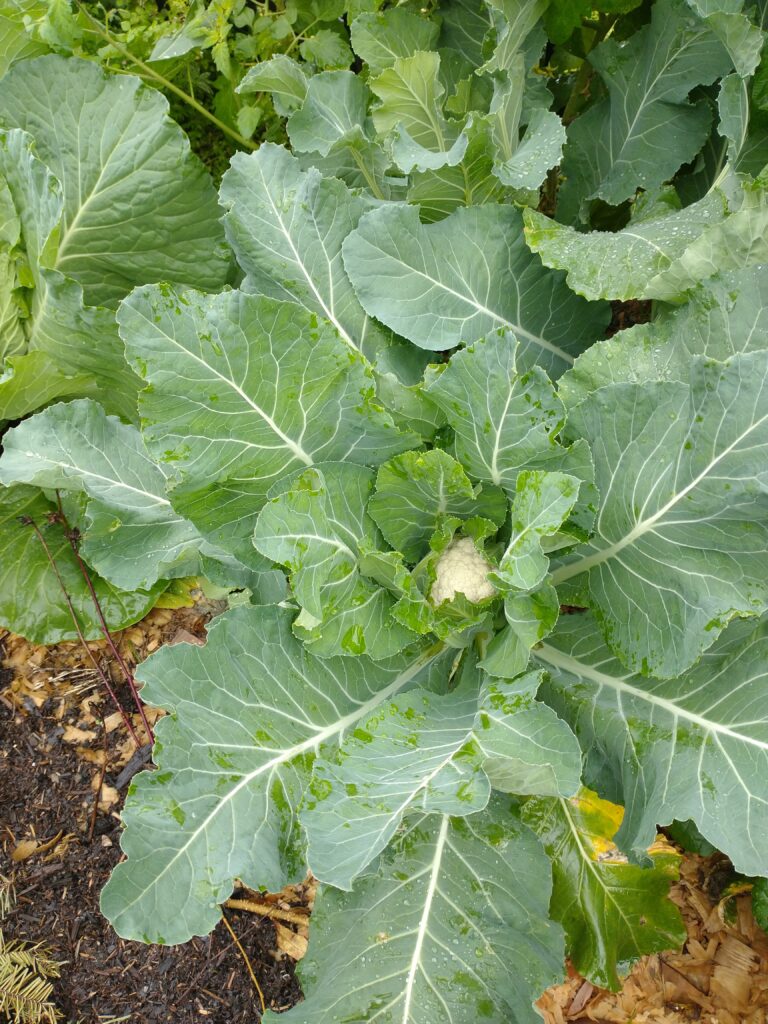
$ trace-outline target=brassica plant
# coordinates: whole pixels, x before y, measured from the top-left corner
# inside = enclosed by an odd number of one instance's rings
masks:
[[[75,635],[30,519],[52,539],[88,636],[98,627],[58,522],[45,523],[59,496],[115,628],[138,619],[172,580],[197,574],[238,593],[236,605],[212,622],[206,645],[163,648],[138,669],[144,700],[169,712],[157,725],[153,770],[136,776],[124,808],[123,859],[102,894],[102,909],[122,937],[174,944],[211,931],[237,881],[274,891],[312,871],[320,885],[302,977],[306,998],[285,1017],[305,1024],[535,1022],[540,991],[563,977],[565,955],[593,983],[613,989],[638,955],[677,946],[686,933],[667,894],[679,857],[656,839],[658,826],[688,822],[748,876],[768,876],[768,270],[768,146],[762,8],[714,0],[602,0],[594,5],[540,0],[445,0],[436,11],[362,4],[349,26],[359,70],[316,71],[283,53],[251,69],[242,90],[271,92],[291,143],[234,155],[218,199],[155,92],[78,60],[51,55],[17,62],[0,88],[2,358],[0,418],[22,421],[5,432],[0,468],[0,623],[43,642]],[[645,300],[648,320],[607,339],[612,300]]]

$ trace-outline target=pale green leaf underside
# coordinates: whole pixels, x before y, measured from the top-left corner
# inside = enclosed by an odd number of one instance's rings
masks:
[[[309,951],[301,965],[301,978],[307,997],[284,1016],[287,1024],[327,1024],[335,1018],[390,1024],[448,1024],[471,1019],[496,1024],[536,1024],[541,1019],[532,1004],[546,987],[562,977],[563,943],[561,928],[547,920],[551,871],[545,854],[531,833],[521,825],[514,809],[500,799],[484,812],[464,818],[433,815],[408,818],[405,831],[382,856],[378,872],[360,878],[352,894],[325,888],[318,894]]]
[[[692,819],[707,838],[732,859],[737,870],[748,875],[766,873],[765,849],[768,838],[768,716],[764,705],[768,659],[768,628],[746,621],[733,623],[694,667],[675,680],[657,681],[630,674],[608,650],[590,615],[563,617],[557,631],[536,653],[551,678],[541,694],[574,729],[586,754],[586,780],[610,798],[626,805],[625,817],[616,841],[641,859],[660,825]]]

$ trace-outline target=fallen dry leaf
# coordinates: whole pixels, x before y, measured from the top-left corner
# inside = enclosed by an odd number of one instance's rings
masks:
[[[11,860],[17,864],[26,860],[37,852],[40,845],[37,840],[22,840],[16,844],[15,848],[11,851]]]
[[[303,935],[299,932],[294,931],[279,922],[275,922],[276,940],[278,950],[283,953],[296,960],[302,959],[306,953],[308,945],[308,936]]]
[[[96,731],[92,730],[86,730],[70,725],[66,725],[62,737],[62,741],[81,745],[96,739],[97,735]]]

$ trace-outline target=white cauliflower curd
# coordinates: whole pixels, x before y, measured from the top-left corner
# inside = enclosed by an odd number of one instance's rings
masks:
[[[477,602],[496,594],[496,590],[486,576],[493,567],[476,548],[471,538],[461,538],[453,543],[444,551],[436,565],[436,576],[430,592],[431,601],[436,606],[445,601],[453,599],[457,592],[464,594],[470,601]]]

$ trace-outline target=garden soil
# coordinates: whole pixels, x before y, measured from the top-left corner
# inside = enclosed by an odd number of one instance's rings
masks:
[[[148,946],[119,939],[99,913],[98,894],[119,857],[119,811],[132,774],[146,763],[146,752],[137,755],[118,713],[102,699],[96,674],[77,644],[60,644],[46,649],[6,634],[0,643],[0,874],[13,877],[18,902],[3,924],[6,937],[45,943],[63,966],[53,994],[64,1024],[159,1023],[255,1024],[260,1018],[261,998],[249,974],[244,953],[262,990],[265,1006],[284,1011],[301,998],[293,957],[300,957],[306,944],[305,920],[311,908],[311,887],[298,887],[261,902],[260,913],[228,907],[226,916],[241,946],[239,951],[225,925],[181,947]],[[734,892],[731,866],[719,855],[712,858],[685,857],[672,897],[682,910],[689,936],[683,951],[644,958],[631,972],[620,993],[604,993],[573,973],[567,982],[546,992],[539,1004],[547,1024],[768,1024],[768,939],[752,920],[749,892]],[[143,622],[118,636],[122,655],[135,665],[163,643],[204,641],[206,621],[220,608],[205,602],[191,608],[153,611]],[[117,676],[103,644],[92,644],[95,654],[117,683]],[[129,707],[129,693],[119,690],[122,702]]]

